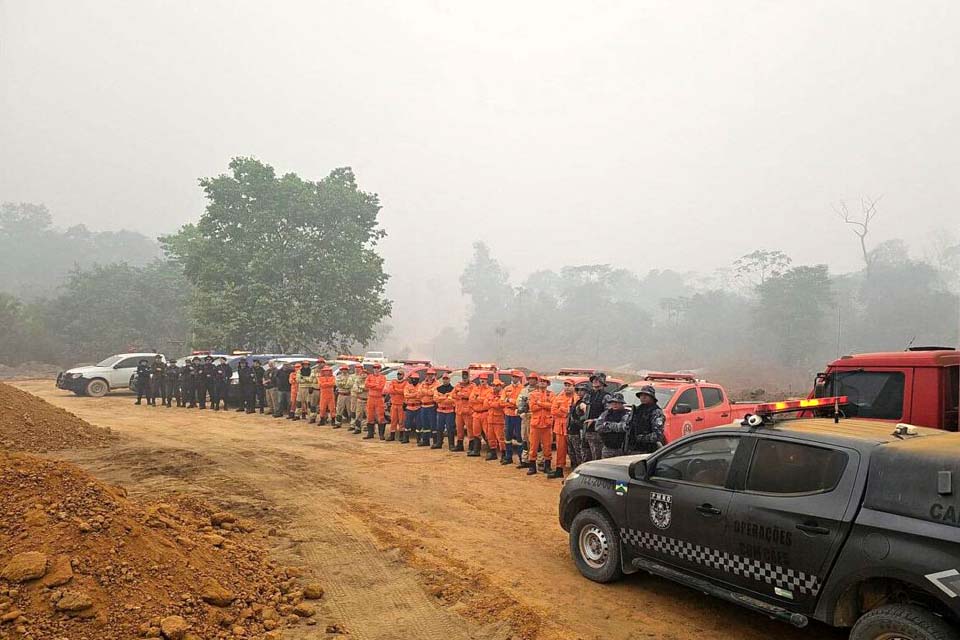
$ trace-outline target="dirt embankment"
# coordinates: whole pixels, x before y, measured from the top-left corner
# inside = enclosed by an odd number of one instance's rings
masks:
[[[263,536],[251,523],[195,498],[173,496],[147,505],[128,498],[124,489],[103,483],[72,464],[27,454],[0,451],[0,639],[125,640],[141,637],[162,637],[171,640],[208,640],[216,638],[280,638],[284,628],[321,624],[318,631],[326,630],[323,589],[299,568],[279,566],[267,558]],[[16,450],[95,446],[110,442],[110,434],[31,395],[0,384],[0,407],[4,446]]]
[[[32,395],[0,382],[0,450],[33,452],[38,453],[63,449],[108,446],[116,437],[108,430],[93,426],[68,411],[54,406]]]

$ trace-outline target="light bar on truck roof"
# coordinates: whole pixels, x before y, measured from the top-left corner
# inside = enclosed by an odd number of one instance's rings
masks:
[[[645,381],[668,381],[697,382],[696,378],[692,374],[676,373],[654,372],[650,372],[642,378]]]
[[[756,414],[761,415],[766,415],[775,413],[799,411],[805,409],[843,405],[848,403],[848,396],[838,396],[834,397],[814,398],[758,404],[755,410]]]

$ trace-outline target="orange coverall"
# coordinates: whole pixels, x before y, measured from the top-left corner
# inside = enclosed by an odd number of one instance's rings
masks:
[[[405,390],[408,385],[407,381],[405,380],[395,380],[391,382],[388,388],[388,392],[391,400],[390,427],[390,432],[392,433],[402,429],[404,420],[404,394]]]
[[[453,395],[456,402],[456,415],[455,419],[456,429],[456,437],[458,441],[463,441],[466,433],[470,432],[471,428],[471,417],[472,413],[469,402],[474,387],[473,383],[460,381],[454,387]]]
[[[515,417],[518,415],[517,408],[517,400],[521,391],[523,390],[524,386],[518,383],[512,383],[506,386],[502,393],[501,397],[504,402],[504,414],[508,417]],[[510,441],[509,444],[519,448],[518,451],[523,447],[522,437],[519,439]],[[517,435],[519,435],[519,427],[517,427]],[[516,376],[513,380],[520,380]]]
[[[531,412],[529,457],[531,461],[535,461],[538,446],[542,447],[544,462],[550,463],[552,455],[552,431],[553,423],[551,417],[551,412],[553,401],[553,394],[547,389],[536,389],[529,394],[529,401]]]
[[[288,378],[291,386],[290,415],[295,415],[296,411],[298,390],[299,386],[298,381],[298,374],[302,364],[298,363],[294,365],[294,369],[290,374]]]
[[[380,425],[386,425],[383,393],[386,382],[385,376],[379,373],[372,373],[367,376],[366,383],[366,387],[368,394],[366,413],[368,425],[374,423]]]
[[[469,403],[471,414],[470,434],[472,438],[479,438],[485,427],[487,413],[486,402],[487,399],[493,392],[490,386],[477,384],[471,394]]]
[[[556,438],[557,448],[556,469],[561,469],[566,465],[567,451],[567,422],[571,405],[575,402],[577,397],[571,386],[569,394],[565,391],[555,395],[553,401],[551,411],[553,431]]]
[[[332,419],[335,415],[336,411],[334,388],[336,383],[336,379],[332,373],[332,368],[324,367],[321,371],[320,375],[317,379],[317,384],[320,390],[318,409],[318,416],[320,420]]]
[[[504,413],[506,405],[495,387],[486,399],[485,404],[487,411],[484,429],[490,449],[505,452],[504,428],[505,424],[504,417]]]

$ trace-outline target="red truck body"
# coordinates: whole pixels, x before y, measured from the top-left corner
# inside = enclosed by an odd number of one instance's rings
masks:
[[[724,388],[720,385],[700,380],[686,374],[650,373],[642,380],[631,383],[621,391],[628,404],[637,404],[640,400],[635,396],[641,387],[648,384],[653,385],[657,393],[658,402],[666,417],[665,436],[668,443],[691,433],[713,427],[727,425],[755,411],[756,403],[731,402]]]
[[[818,374],[811,397],[848,396],[850,402],[842,408],[847,416],[889,421],[893,423],[905,423],[954,431],[958,431],[958,396],[960,392],[960,352],[947,348],[917,348],[899,352],[887,352],[846,355],[830,363],[824,373]]]

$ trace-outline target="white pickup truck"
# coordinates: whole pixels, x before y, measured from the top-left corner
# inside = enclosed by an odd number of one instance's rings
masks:
[[[142,353],[127,353],[112,355],[95,365],[75,367],[62,372],[57,376],[56,387],[72,391],[78,395],[86,395],[96,397],[103,397],[112,390],[129,388],[131,380],[140,360],[145,359],[152,363],[157,354],[152,351]]]

